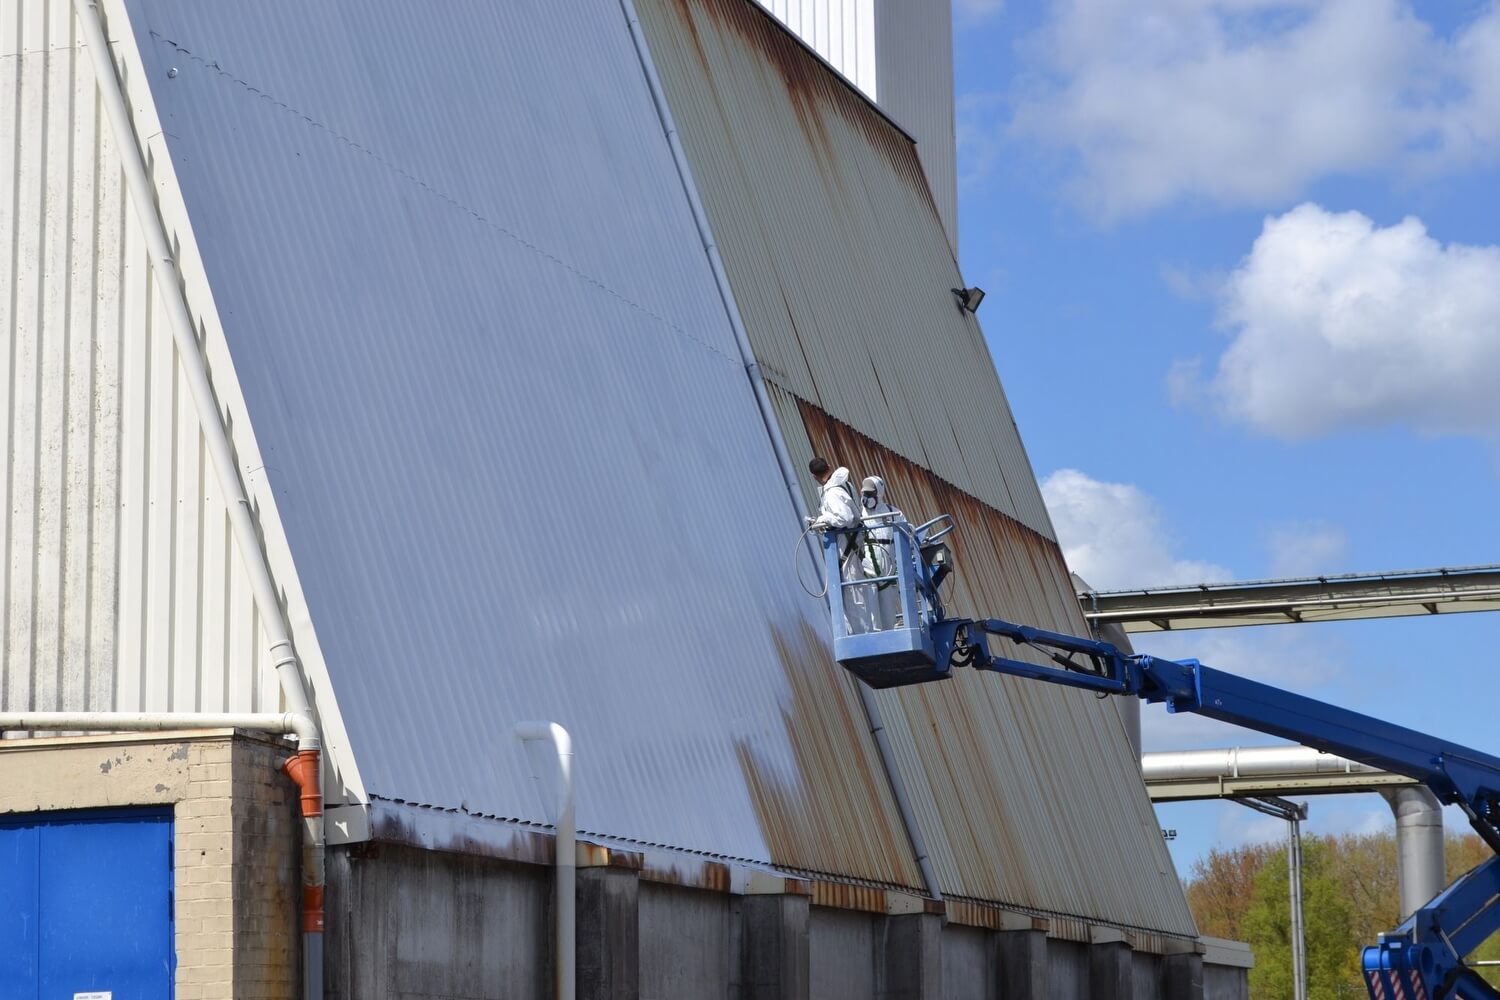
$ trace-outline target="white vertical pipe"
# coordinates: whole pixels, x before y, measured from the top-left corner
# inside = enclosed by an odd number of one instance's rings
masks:
[[[1294,1000],[1307,1000],[1307,978],[1303,905],[1303,892],[1302,877],[1303,859],[1300,832],[1300,820],[1294,817],[1288,820],[1288,850],[1290,906],[1291,918]]]
[[[522,741],[550,741],[556,754],[559,784],[555,828],[555,869],[554,934],[556,951],[554,989],[555,1000],[574,1000],[576,985],[576,922],[575,918],[576,850],[576,830],[572,741],[568,731],[556,722],[521,722],[516,725],[515,732]]]
[[[743,323],[672,115],[633,1],[620,0],[652,98],[690,208],[771,444],[795,511],[801,519],[808,514],[761,372]],[[910,803],[874,692],[862,683],[855,683],[866,717],[928,896],[942,900],[941,888]],[[819,555],[813,545],[814,564],[819,566]]]
[[[251,510],[183,293],[181,276],[156,205],[155,194],[109,48],[98,4],[95,0],[74,0],[75,9],[92,61],[101,100],[121,162],[123,176],[142,230],[149,260],[161,293],[182,374],[186,380],[239,553],[252,585],[255,605],[267,637],[281,692],[291,713],[310,719],[314,718],[308,693]],[[320,1000],[323,994],[322,931],[303,931],[303,995],[306,1000]],[[321,818],[304,826],[304,885],[322,888],[324,881]],[[298,736],[300,751],[321,751],[321,737],[316,729]]]

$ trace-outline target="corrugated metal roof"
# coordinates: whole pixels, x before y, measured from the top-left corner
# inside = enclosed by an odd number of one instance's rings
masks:
[[[944,892],[1191,935],[1194,925],[1114,705],[1084,692],[1006,677],[961,671],[944,684],[879,692],[881,710]],[[959,526],[951,538],[957,567],[948,605],[955,614],[1002,617],[1072,634],[1087,634],[1058,545],[782,390],[771,390],[789,450],[800,466],[815,453],[836,457],[860,475],[882,475],[892,502],[917,520],[950,512]]]
[[[593,0],[560,10],[553,3],[449,3],[441,18],[408,3],[206,5],[186,0],[131,0],[129,9],[171,159],[362,778],[372,794],[533,821],[544,819],[511,724],[521,718],[557,719],[577,738],[580,828],[608,835],[907,886],[921,884],[849,679],[829,661],[820,606],[797,591],[789,562],[796,524],[617,3]]]
[[[959,311],[950,290],[963,283],[912,142],[760,8],[743,0],[641,0],[637,5],[755,352],[768,379],[1049,538],[1053,531],[983,336],[973,316]]]

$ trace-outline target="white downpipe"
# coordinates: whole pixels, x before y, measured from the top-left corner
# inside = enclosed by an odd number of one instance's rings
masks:
[[[633,0],[620,0],[648,86],[729,322],[788,493],[799,519],[808,513],[758,362],[743,323],[686,155],[637,14]],[[902,779],[874,692],[864,684],[855,682],[865,715],[928,896],[941,901],[943,894]],[[821,554],[809,543],[814,565],[821,565]]]
[[[576,923],[575,919],[576,845],[576,828],[573,771],[573,750],[570,734],[560,724],[547,722],[520,722],[514,730],[522,741],[546,741],[553,745],[557,760],[559,783],[555,829],[555,942],[556,948],[554,1000],[574,1000],[576,984]]]
[[[283,698],[291,713],[311,721],[315,719],[301,670],[243,485],[191,318],[181,290],[181,277],[157,209],[153,188],[109,48],[97,0],[74,0],[74,5],[92,61],[100,96],[120,158],[127,189],[141,225],[148,255],[165,307],[183,376],[187,381],[219,489],[223,496],[236,545],[251,582],[255,605],[265,630]],[[324,883],[322,815],[304,826],[304,897],[314,886],[320,899]],[[303,993],[305,1000],[322,1000],[322,930],[310,931],[303,926]],[[315,724],[298,731],[299,751],[321,751],[321,736]],[[321,911],[316,919],[321,929]]]
[[[313,716],[273,579],[260,546],[258,533],[196,335],[195,328],[181,290],[181,277],[156,207],[154,193],[119,82],[95,1],[74,0],[98,81],[102,102],[109,118],[133,206],[141,220],[148,256],[155,272],[184,376],[188,384],[219,487],[226,499],[226,506],[236,544],[251,580],[255,604],[269,640],[269,648],[289,710]]]

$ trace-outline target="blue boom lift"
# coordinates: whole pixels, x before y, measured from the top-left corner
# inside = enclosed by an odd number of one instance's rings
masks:
[[[869,686],[885,688],[944,680],[962,666],[1165,704],[1169,712],[1191,712],[1298,742],[1421,781],[1444,803],[1459,806],[1480,836],[1497,854],[1466,874],[1363,953],[1362,967],[1371,1000],[1500,1000],[1500,993],[1462,961],[1500,927],[1500,758],[1445,740],[1185,660],[1179,661],[1123,653],[1113,645],[994,619],[951,618],[945,614],[939,590],[952,568],[952,555],[943,540],[955,527],[946,514],[918,527],[892,517],[894,575],[842,582],[838,573],[843,532],[827,531],[822,535],[830,587],[835,659]],[[851,633],[845,615],[846,600],[868,596],[881,584],[898,587],[901,617],[877,632]],[[1056,666],[1042,665],[991,653],[990,637],[1040,653]]]

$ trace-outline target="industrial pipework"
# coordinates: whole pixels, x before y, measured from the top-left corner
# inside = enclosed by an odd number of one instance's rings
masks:
[[[320,780],[322,743],[303,675],[253,516],[185,298],[180,273],[156,205],[155,194],[110,50],[97,0],[74,0],[75,9],[93,65],[101,101],[108,118],[131,202],[141,222],[146,250],[169,322],[181,370],[188,385],[239,554],[246,569],[285,703],[299,722],[291,729],[299,738],[297,765],[287,770],[302,790],[303,822],[303,995],[306,1000],[322,1000],[324,845]],[[227,717],[171,715],[173,729],[193,725],[186,719]],[[117,723],[101,722],[64,728],[131,728]]]
[[[1256,778],[1287,782],[1286,793],[1317,794],[1367,790],[1350,788],[1339,776],[1367,775],[1374,779],[1391,777],[1388,773],[1353,760],[1307,747],[1284,746],[1157,752],[1142,755],[1142,774],[1148,785],[1157,782]],[[1434,794],[1419,784],[1375,788],[1389,804],[1396,822],[1401,916],[1405,918],[1437,895],[1446,885],[1442,807]],[[1326,779],[1328,785],[1319,787],[1317,779]]]

